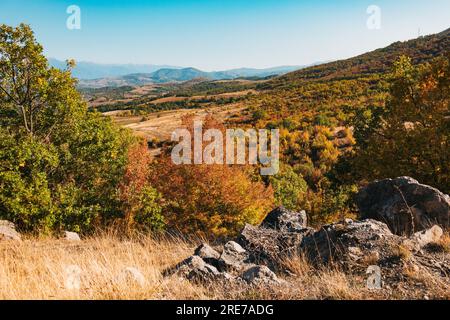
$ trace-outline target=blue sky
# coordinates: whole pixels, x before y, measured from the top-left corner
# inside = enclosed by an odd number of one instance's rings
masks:
[[[450,27],[450,0],[334,0],[309,0],[183,0],[129,0],[125,1],[103,0],[0,0],[0,23],[15,25],[21,22],[29,23],[33,28],[39,41],[44,45],[46,55],[60,59],[73,58],[77,60],[104,63],[139,63],[191,66],[210,71],[242,67],[254,67],[259,68],[283,65],[302,65],[320,61],[334,60],[348,57],[388,45],[393,42],[417,37],[419,28],[424,35],[438,32]],[[67,10],[68,5],[78,5],[81,10],[81,30],[70,30],[66,28]],[[368,5],[378,5],[381,10],[381,30],[369,30],[365,24],[369,16],[366,11]]]

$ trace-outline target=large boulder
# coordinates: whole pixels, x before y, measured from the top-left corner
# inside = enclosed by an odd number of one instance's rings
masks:
[[[0,220],[0,241],[3,240],[21,240],[21,238],[20,234],[16,231],[15,226],[13,223],[6,220]]]
[[[321,229],[304,237],[301,246],[302,249],[312,263],[317,264],[335,262],[344,263],[350,260],[357,260],[366,256],[373,255],[381,256],[387,243],[392,242],[397,242],[398,236],[392,234],[387,225],[381,222],[374,220],[368,219],[363,221],[354,221],[348,220],[323,226]]]
[[[300,231],[307,226],[307,219],[306,212],[303,210],[298,212],[292,211],[280,206],[271,211],[266,217],[261,224],[260,227],[277,230],[288,232],[293,232]]]
[[[450,211],[450,198],[438,190],[430,186],[421,184],[417,181],[409,177],[400,177],[393,179],[386,179],[370,183],[357,194],[356,201],[362,219],[369,218],[385,222],[389,227],[393,233],[400,235],[410,235],[414,233],[431,227],[436,224],[446,228],[449,227]]]
[[[279,268],[283,263],[283,260],[287,257],[297,252],[304,236],[313,232],[313,229],[309,228],[303,228],[301,232],[288,232],[265,228],[261,227],[257,227],[247,224],[242,231],[238,241],[246,250],[248,253],[249,261],[256,264],[263,264],[275,270]]]

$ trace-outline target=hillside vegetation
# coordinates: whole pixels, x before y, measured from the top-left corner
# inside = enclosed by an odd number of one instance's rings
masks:
[[[370,180],[401,175],[410,175],[445,192],[449,192],[449,31],[393,45],[355,58],[312,67],[272,79],[224,81],[195,81],[157,86],[110,88],[85,92],[94,101],[106,93],[118,101],[88,106],[77,89],[71,74],[72,62],[63,70],[50,67],[30,28],[24,24],[16,28],[2,25],[0,29],[0,145],[0,218],[14,222],[20,230],[37,233],[57,233],[63,229],[88,233],[113,225],[128,233],[136,229],[156,232],[175,231],[215,239],[236,235],[246,223],[258,224],[270,208],[279,205],[295,210],[306,210],[310,223],[315,226],[357,213],[354,207],[353,196],[358,187]],[[160,111],[197,109],[207,120],[208,126],[223,130],[228,127],[280,128],[281,146],[280,173],[271,177],[262,177],[255,166],[174,166],[170,161],[170,144],[140,139],[98,112],[113,111],[116,122],[137,129],[156,130]],[[182,126],[191,129],[192,114],[182,112],[173,118]],[[162,148],[160,155],[154,160],[147,146]],[[118,119],[122,110],[130,111],[129,118]]]

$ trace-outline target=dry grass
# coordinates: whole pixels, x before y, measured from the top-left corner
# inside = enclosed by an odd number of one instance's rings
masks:
[[[412,256],[410,249],[403,245],[397,245],[393,248],[392,253],[393,251],[393,257],[397,257],[399,259],[403,261],[409,261]]]
[[[436,252],[450,253],[450,234],[448,231],[443,234],[443,236],[437,242],[429,244],[427,247],[427,249],[431,251]]]
[[[51,239],[30,239],[19,242],[0,242],[0,299],[222,299],[363,299],[386,298],[385,293],[366,289],[364,277],[350,276],[335,267],[329,266],[320,270],[315,269],[302,256],[294,257],[285,262],[292,274],[281,277],[288,280],[287,284],[278,287],[264,288],[233,287],[216,284],[210,287],[194,284],[177,276],[163,278],[162,271],[189,256],[201,241],[188,241],[175,238],[165,239],[155,239],[148,236],[139,237],[132,240],[121,240],[111,235],[103,235],[77,242]],[[131,267],[138,269],[142,274],[145,282],[141,283],[125,276],[124,270]],[[81,270],[79,289],[73,287],[71,272],[76,268]],[[422,280],[427,282],[432,281],[428,278]]]
[[[190,115],[194,115],[196,119],[203,119],[206,115],[211,114],[220,121],[228,119],[234,115],[240,115],[247,107],[239,103],[234,103],[224,106],[213,107],[194,109],[181,109],[157,112],[147,115],[143,122],[143,116],[124,116],[124,111],[111,111],[103,114],[110,116],[114,122],[122,126],[130,129],[135,133],[149,139],[156,139],[160,141],[166,141],[170,140],[172,132],[176,129],[181,127],[183,117]]]

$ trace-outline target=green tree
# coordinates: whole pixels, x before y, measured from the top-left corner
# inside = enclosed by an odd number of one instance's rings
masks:
[[[133,139],[124,131],[116,127],[111,121],[97,113],[89,112],[86,104],[76,89],[76,80],[71,77],[71,69],[73,62],[69,60],[67,69],[62,71],[49,66],[42,52],[42,47],[36,42],[32,30],[26,25],[22,24],[15,28],[4,25],[0,25],[0,122],[1,126],[0,175],[0,218],[6,218],[13,221],[23,230],[48,231],[62,229],[70,229],[76,231],[89,231],[95,223],[103,223],[112,218],[120,216],[120,200],[117,195],[117,189],[127,162],[127,150]]]
[[[299,209],[299,202],[303,195],[307,190],[307,184],[303,177],[295,172],[292,167],[286,164],[280,165],[280,170],[278,174],[273,176],[270,176],[269,180],[273,188],[274,192],[275,200],[277,205],[282,205],[289,209],[294,210]]]

